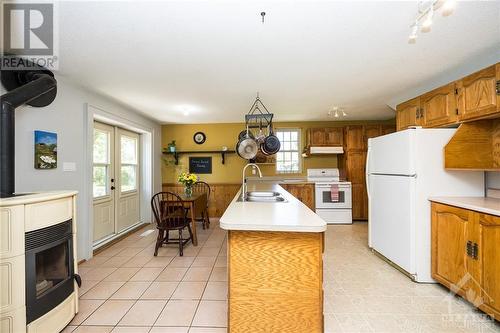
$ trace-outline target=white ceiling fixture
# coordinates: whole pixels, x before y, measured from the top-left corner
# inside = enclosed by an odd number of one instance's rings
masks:
[[[425,33],[430,32],[433,24],[434,17],[435,11],[441,9],[442,16],[448,16],[452,14],[456,6],[456,0],[428,0],[426,1],[418,1],[418,12],[416,16],[415,22],[410,26],[411,30],[408,40],[409,44],[415,44],[418,36],[419,24],[421,27],[421,32]]]
[[[338,118],[342,117],[346,117],[347,115],[344,108],[342,107],[335,106],[327,113],[329,117]]]

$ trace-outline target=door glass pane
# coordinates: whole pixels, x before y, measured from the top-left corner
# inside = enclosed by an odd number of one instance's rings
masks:
[[[121,168],[121,192],[131,191],[136,189],[136,166],[132,165],[122,165]]]
[[[36,273],[36,296],[37,298],[69,277],[68,255],[68,251],[67,243],[63,243],[56,246],[35,254]]]
[[[121,136],[121,163],[124,164],[136,164],[137,162],[137,140],[134,138],[129,137],[125,136]]]
[[[94,166],[93,169],[93,198],[107,195],[107,178],[108,180],[107,173],[107,166]]]
[[[98,129],[94,129],[94,134],[93,157],[93,163],[101,163],[105,164],[109,162],[109,136],[108,132],[102,131]]]

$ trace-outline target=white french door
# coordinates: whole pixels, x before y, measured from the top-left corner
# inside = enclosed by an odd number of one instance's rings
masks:
[[[93,168],[93,203],[94,211],[93,215],[94,227],[93,240],[94,246],[99,245],[127,230],[140,222],[139,201],[140,186],[139,182],[140,176],[140,157],[139,153],[140,139],[139,134],[116,127],[94,121]]]

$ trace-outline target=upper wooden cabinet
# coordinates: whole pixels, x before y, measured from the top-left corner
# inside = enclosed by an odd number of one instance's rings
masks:
[[[457,90],[455,87],[455,83],[452,83],[436,89],[421,96],[420,99],[421,110],[420,115],[423,116],[423,125],[427,127],[436,127],[454,123],[457,121],[458,110],[456,104],[456,94]]]
[[[422,123],[422,117],[420,107],[420,98],[418,97],[400,104],[396,108],[396,122],[397,130],[403,130],[411,126],[420,126]]]
[[[491,115],[500,112],[500,64],[496,64],[461,79],[456,82],[458,93],[458,107],[460,115],[460,120],[468,120]]]
[[[396,108],[397,130],[403,130],[411,126],[437,127],[455,124],[462,122],[483,119],[500,117],[500,63],[491,66],[453,82],[398,105]]]
[[[343,146],[343,127],[333,127],[331,128],[311,128],[307,130],[307,136],[308,146]]]
[[[364,126],[360,125],[355,125],[351,126],[347,126],[344,131],[345,135],[345,150],[347,151],[358,150],[363,150],[365,149],[364,140]]]

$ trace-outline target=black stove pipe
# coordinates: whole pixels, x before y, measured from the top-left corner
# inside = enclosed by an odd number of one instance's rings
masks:
[[[0,198],[10,197],[14,195],[15,189],[15,109],[20,106],[48,94],[52,94],[57,87],[57,81],[49,74],[37,72],[27,72],[24,76],[29,82],[14,89],[6,93],[0,97],[1,106],[0,115]]]

